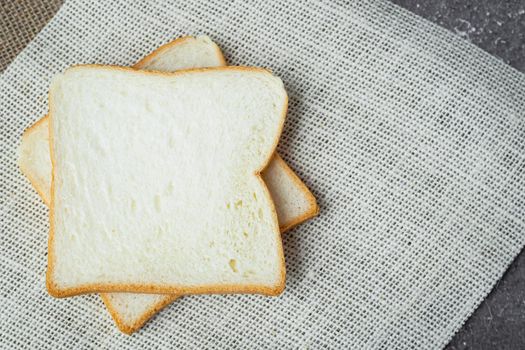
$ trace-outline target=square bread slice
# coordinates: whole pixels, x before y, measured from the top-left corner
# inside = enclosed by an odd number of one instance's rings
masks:
[[[275,205],[281,232],[286,231],[316,215],[319,211],[315,198],[306,186],[280,156],[276,153],[262,174]],[[172,41],[158,48],[134,65],[134,69],[153,70],[172,72],[183,69],[227,66],[220,48],[207,36],[199,36],[195,37],[187,36]],[[46,116],[36,122],[23,133],[20,146],[18,163],[22,172],[28,179],[46,205],[50,205],[51,163],[49,152],[48,117]]]
[[[281,233],[319,213],[315,198],[304,184],[279,155],[275,155],[261,175],[269,190],[276,208]],[[178,38],[160,47],[133,66],[137,69],[168,71],[174,71],[187,68],[225,66],[226,62],[219,47],[207,36]],[[21,142],[19,157],[19,165],[22,172],[29,180],[44,202],[49,205],[51,178],[51,164],[49,152],[48,116],[39,120],[24,132]],[[147,320],[164,307],[179,297],[177,295],[163,294],[102,293],[101,297],[119,329],[126,334],[130,334],[138,330]]]
[[[50,87],[50,140],[53,169],[51,192],[50,231],[47,285],[50,294],[60,297],[92,292],[193,293],[248,293],[279,294],[284,288],[284,260],[275,210],[267,190],[259,175],[272,156],[282,128],[286,111],[287,97],[281,81],[263,69],[239,67],[194,70],[170,74],[103,66],[77,66],[56,77]]]

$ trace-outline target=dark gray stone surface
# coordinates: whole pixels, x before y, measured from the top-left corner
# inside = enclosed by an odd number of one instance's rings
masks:
[[[390,0],[393,2],[423,17],[448,29],[497,57],[519,70],[525,73],[525,0]]]
[[[525,73],[525,0],[390,0],[393,2],[421,16],[450,30],[521,71]],[[525,349],[525,252],[522,252],[512,264],[502,279],[447,346],[447,350],[472,349]]]

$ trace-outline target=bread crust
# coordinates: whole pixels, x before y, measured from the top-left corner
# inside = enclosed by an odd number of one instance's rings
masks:
[[[139,319],[132,323],[126,323],[115,308],[108,293],[101,293],[100,295],[110,314],[114,320],[118,328],[125,334],[131,334],[141,328],[151,317],[182,295],[173,294],[164,296],[163,300],[151,306]],[[318,209],[315,198],[305,185],[299,178],[282,159],[276,152],[274,156],[276,159],[278,166],[282,167],[309,200],[310,206],[303,214],[283,223],[279,223],[281,234],[318,214]],[[156,49],[132,66],[135,69],[142,69],[153,59],[160,55],[167,49],[185,42],[186,42],[194,37],[181,37],[166,44]],[[28,170],[19,164],[21,171],[28,179],[46,205],[50,207],[50,201],[46,200],[50,193],[45,193],[37,181]],[[31,126],[24,131],[22,138],[29,136],[49,118],[48,114],[37,121]],[[216,54],[223,65],[227,65],[225,59],[219,47],[215,44]]]
[[[34,178],[32,173],[21,163],[19,161],[18,165],[20,169],[23,174],[27,178],[34,188],[44,203],[49,207],[51,203],[47,199],[47,197],[43,189],[39,186],[38,181]],[[32,125],[26,129],[22,135],[22,139],[29,137],[32,133],[36,131],[38,127],[42,124],[47,120],[48,116],[46,115],[37,121]]]
[[[199,286],[145,284],[113,283],[90,283],[69,288],[60,288],[54,281],[54,270],[56,258],[54,250],[55,220],[55,195],[56,163],[54,151],[53,119],[54,103],[51,93],[49,96],[49,139],[52,170],[50,212],[50,231],[48,243],[48,267],[46,275],[46,286],[50,295],[59,298],[90,293],[125,292],[131,292],[161,294],[259,294],[274,296],[281,294],[285,287],[285,278],[286,272],[282,245],[275,207],[261,176],[261,172],[267,165],[275,151],[284,124],[288,103],[286,91],[285,92],[285,100],[280,116],[278,130],[275,135],[272,147],[261,167],[253,173],[265,191],[268,202],[272,205],[271,209],[275,236],[280,262],[279,271],[280,279],[275,285],[271,286],[252,284],[214,284]],[[78,65],[79,68],[95,68],[133,72],[134,74],[168,76],[172,77],[191,74],[197,74],[212,71],[236,71],[263,72],[271,74],[268,70],[256,67],[229,66],[210,68],[198,68],[173,72],[146,71],[125,67],[101,65]]]
[[[162,300],[155,304],[150,307],[146,312],[141,315],[141,317],[131,324],[127,323],[121,318],[119,313],[114,307],[107,293],[100,293],[101,298],[120,331],[128,335],[130,335],[138,330],[151,318],[157,313],[167,306],[180,297],[179,295],[169,294],[164,296]]]
[[[191,36],[186,36],[174,40],[159,47],[143,58],[134,65],[133,64],[132,68],[137,69],[144,69],[151,61],[164,52],[174,46],[182,44],[190,40],[195,40],[198,38]],[[222,52],[218,46],[212,41],[216,55],[220,60],[222,66],[226,66],[226,62]]]
[[[174,40],[163,45],[162,45],[144,57],[132,66],[132,68],[137,69],[142,69],[160,54],[161,54],[165,51],[170,48],[181,44],[191,39],[194,39],[194,37],[187,36],[181,37]],[[221,52],[221,57],[223,58]]]
[[[280,227],[281,233],[287,232],[289,230],[303,222],[318,215],[319,211],[319,208],[315,198],[307,187],[298,176],[280,156],[279,154],[275,153],[273,158],[292,180],[295,184],[303,193],[307,199],[309,206],[308,210],[301,215],[295,217],[287,222],[280,223]]]

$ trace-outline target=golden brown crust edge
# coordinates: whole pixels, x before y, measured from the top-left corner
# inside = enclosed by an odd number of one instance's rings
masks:
[[[54,104],[49,93],[49,138],[52,169],[50,211],[50,230],[48,244],[48,267],[46,275],[46,286],[50,295],[58,298],[90,293],[127,292],[137,292],[159,294],[234,294],[238,293],[259,294],[274,296],[281,294],[285,286],[285,271],[284,254],[275,207],[268,191],[261,177],[260,173],[267,165],[275,151],[285,120],[288,100],[287,95],[281,114],[279,130],[276,134],[273,146],[263,166],[254,174],[265,190],[268,199],[272,206],[274,229],[281,261],[280,268],[280,279],[276,285],[270,286],[247,284],[233,284],[198,286],[168,286],[137,284],[102,284],[98,283],[81,285],[73,288],[59,288],[53,279],[55,259],[54,252],[54,231],[55,201],[54,197],[55,187],[55,158],[53,150],[54,139],[52,129]],[[200,68],[167,73],[165,72],[135,70],[132,68],[102,65],[80,65],[79,67],[94,67],[127,71],[132,71],[136,74],[151,75],[174,76],[207,71],[257,71],[269,73],[266,69],[254,67],[231,67]]]
[[[164,298],[153,306],[137,320],[131,324],[126,323],[120,316],[120,315],[114,307],[110,299],[109,295],[105,293],[101,293],[100,296],[114,321],[120,331],[128,335],[130,335],[138,330],[151,318],[157,313],[167,306],[180,297],[181,296],[175,295],[165,295]]]
[[[280,229],[282,233],[283,233],[300,224],[309,219],[314,217],[318,215],[319,211],[319,207],[315,198],[311,192],[304,183],[298,176],[276,152],[274,155],[274,160],[277,161],[287,174],[293,181],[298,188],[300,188],[303,193],[307,199],[309,203],[309,207],[307,211],[303,214],[292,219],[287,222],[280,223]]]
[[[185,37],[178,38],[159,47],[143,58],[131,67],[134,69],[144,69],[146,65],[150,63],[157,56],[167,50],[174,46],[179,45],[187,41],[192,40],[197,40],[197,38],[193,36],[183,36]],[[218,46],[215,42],[211,41],[214,47],[217,56],[221,62],[221,66],[226,66],[226,61],[222,52]]]
[[[50,228],[48,240],[48,263],[46,273],[46,287],[49,293],[49,294],[53,296],[53,292],[56,290],[55,285],[53,281],[53,274],[55,258],[54,257],[54,250],[52,249],[54,240],[54,206],[55,174],[55,162],[53,148],[54,140],[53,136],[52,121],[53,121],[52,114],[52,102],[51,95],[52,94],[48,93],[48,98],[49,112],[47,117],[49,118],[48,128],[49,138],[50,157],[52,169],[51,174],[50,201],[49,210],[49,216]]]
[[[227,66],[227,63],[222,51],[216,43],[212,41],[215,47],[214,46],[217,55],[219,58],[221,62],[221,66]]]
[[[36,191],[44,203],[49,207],[50,204],[45,193],[40,187],[38,182],[33,176],[31,172],[27,169],[26,169],[24,165],[18,161],[18,165],[23,175],[28,179],[32,186]],[[34,131],[35,133],[36,128],[46,121],[47,115],[37,121],[25,130],[22,135],[22,140],[30,136]]]
[[[185,36],[176,39],[163,45],[162,45],[144,57],[132,66],[130,66],[134,69],[142,69],[154,59],[159,54],[174,46],[181,44],[187,41],[195,38],[192,36]],[[222,58],[222,53],[221,56]]]
[[[101,293],[134,293],[157,294],[197,295],[202,294],[260,294],[270,296],[277,296],[281,294],[284,289],[284,284],[280,283],[273,286],[264,286],[252,284],[226,284],[228,285],[217,284],[202,286],[178,286],[172,285],[168,286],[149,284],[126,284],[122,283],[114,284],[104,284],[100,283],[86,284],[71,288],[58,289],[53,281],[47,278],[47,288],[50,295],[57,298],[70,297],[84,294]],[[286,275],[282,271],[281,276]],[[48,271],[48,275],[53,273]]]

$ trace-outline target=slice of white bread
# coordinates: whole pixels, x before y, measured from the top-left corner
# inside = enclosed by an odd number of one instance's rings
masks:
[[[129,335],[137,331],[151,318],[165,307],[180,297],[175,294],[152,294],[130,293],[100,293],[102,299],[119,330],[124,333]]]
[[[316,215],[319,211],[315,198],[306,186],[280,156],[276,153],[266,168],[262,171],[262,177],[269,190],[275,205],[281,232],[284,232]],[[19,163],[22,172],[29,180],[45,204],[49,206],[50,200],[51,170],[51,164],[49,152],[49,120],[47,115],[36,122],[24,132],[20,146]]]
[[[45,204],[49,206],[50,200],[51,173],[52,169],[50,157],[49,142],[49,120],[46,115],[24,131],[18,151],[18,165],[21,171],[29,180]]]
[[[276,154],[269,165],[262,173],[263,179],[268,187],[275,204],[280,226],[282,232],[312,217],[317,214],[318,209],[315,199],[312,194],[281,158]],[[221,52],[215,43],[205,36],[195,37],[186,37],[175,40],[161,47],[136,64],[133,68],[149,69],[153,68],[148,64],[154,64],[156,69],[172,71],[189,67],[212,67],[225,65],[225,61]],[[48,132],[48,118],[44,117],[38,121],[24,132],[20,149],[19,164],[23,173],[31,182],[45,203],[49,204],[49,192],[51,180],[51,165],[49,153]],[[102,293],[101,296],[120,330],[128,334],[136,331],[153,315],[178,297],[177,295],[157,294],[109,293]]]
[[[281,231],[285,231],[318,214],[318,208],[315,198],[304,184],[282,159],[276,154],[262,174],[264,180],[270,192],[275,204]],[[160,47],[134,65],[134,69],[155,70],[171,72],[183,69],[226,66],[226,62],[218,46],[208,36],[199,36],[197,37],[185,37],[177,39]],[[23,174],[27,177],[46,205],[50,204],[51,168],[51,163],[49,154],[48,117],[45,116],[26,129],[22,137],[18,164]]]
[[[275,205],[281,232],[284,232],[318,214],[318,207],[315,198],[306,186],[300,179],[279,155],[275,153],[273,159],[263,171],[262,177],[269,190]]]
[[[285,278],[284,258],[275,209],[267,189],[259,175],[271,158],[276,147],[286,114],[287,96],[281,80],[264,69],[245,67],[223,67],[167,73],[139,71],[127,68],[93,65],[72,67],[54,78],[49,91],[50,142],[52,171],[47,287],[51,295],[61,297],[93,292],[132,292],[189,294],[206,293],[258,293],[275,296],[283,291]]]
[[[184,69],[212,67],[226,66],[226,62],[221,50],[208,36],[201,36],[195,37],[187,36],[175,40],[160,47],[142,59],[132,67],[136,69],[153,70],[167,72],[172,72]]]

